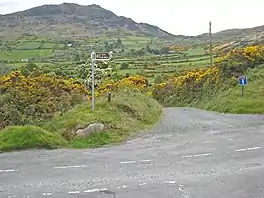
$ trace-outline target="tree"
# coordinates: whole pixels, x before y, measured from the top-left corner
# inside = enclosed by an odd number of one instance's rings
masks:
[[[128,69],[129,68],[129,64],[125,62],[123,62],[120,67],[121,70]]]
[[[162,76],[161,75],[157,75],[154,80],[154,84],[155,83],[157,84],[162,83]]]
[[[77,53],[74,58],[74,61],[80,61],[80,57],[79,53]]]
[[[122,46],[122,41],[119,39],[117,39],[117,44],[120,46]]]

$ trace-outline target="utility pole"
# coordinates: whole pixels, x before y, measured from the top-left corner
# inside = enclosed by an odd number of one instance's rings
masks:
[[[91,67],[92,73],[92,111],[94,111],[95,107],[95,95],[94,97],[95,93],[95,89],[94,91],[95,87],[95,81],[94,76],[95,70],[94,66],[95,56],[96,55],[94,51],[92,51],[91,56],[91,65],[92,69]]]
[[[210,20],[209,25],[209,32],[210,46],[210,59],[211,67],[213,67],[213,63],[212,50],[212,30],[211,26],[212,24]]]

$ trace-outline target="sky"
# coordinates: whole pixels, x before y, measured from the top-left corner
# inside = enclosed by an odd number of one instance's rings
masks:
[[[171,33],[178,35],[182,35],[195,36],[209,31],[209,21],[212,21],[212,32],[216,32],[227,29],[238,28],[247,28],[264,25],[264,13],[263,15],[264,0],[182,0],[105,0],[73,0],[71,1],[63,0],[0,0],[0,13],[5,14],[20,11],[45,4],[58,4],[66,2],[71,3],[77,3],[81,5],[85,5],[96,4],[101,6],[106,9],[110,10],[120,16],[128,17],[137,22],[143,22],[155,25]]]

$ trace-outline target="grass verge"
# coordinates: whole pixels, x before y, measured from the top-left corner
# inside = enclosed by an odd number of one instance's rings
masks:
[[[260,114],[264,113],[264,80],[263,82],[264,74],[264,65],[261,65],[253,69],[249,69],[246,75],[248,78],[248,85],[246,85],[244,89],[244,94],[242,98],[241,91],[241,87],[238,85],[234,87],[231,87],[225,91],[220,93],[216,98],[203,106],[204,109],[216,111],[221,112],[238,113],[244,113],[253,114],[255,113]]]
[[[129,136],[144,129],[147,129],[154,125],[161,117],[162,109],[158,102],[148,96],[135,91],[127,90],[129,91],[121,91],[114,94],[111,102],[107,102],[106,97],[96,99],[96,107],[94,112],[91,111],[91,103],[86,103],[76,106],[72,109],[62,114],[55,115],[53,119],[42,126],[42,128],[34,126],[11,126],[0,131],[0,150],[1,152],[36,148],[53,149],[64,147],[77,148],[91,148],[100,147],[104,145],[115,144],[126,139]],[[105,124],[105,129],[101,132],[96,132],[85,138],[77,138],[72,136],[73,132],[86,127],[90,124],[95,122]]]
[[[73,131],[87,127],[90,123],[101,123],[105,125],[105,131],[94,133],[90,136],[86,138],[69,138],[69,146],[75,148],[91,148],[98,147],[109,144],[114,144],[124,140],[129,136],[136,132],[153,126],[161,117],[162,109],[158,102],[151,98],[145,95],[135,91],[126,91],[122,90],[114,95],[111,102],[107,102],[107,98],[98,98],[96,101],[95,111],[91,112],[91,104],[89,103],[79,105],[64,114],[54,116],[53,120],[47,123],[43,126],[46,130],[53,131],[65,137],[71,137]]]
[[[129,136],[141,130],[149,128],[155,124],[161,118],[162,109],[158,102],[148,96],[135,91],[127,90],[129,91],[121,91],[115,94],[114,95],[111,102],[107,102],[107,98],[98,98],[96,101],[96,107],[94,112],[91,111],[91,103],[86,103],[76,106],[72,109],[62,114],[55,115],[53,119],[42,126],[42,128],[34,126],[10,126],[0,131],[0,150],[1,152],[36,148],[53,149],[64,147],[79,148],[92,148],[99,147],[110,144],[114,144],[124,140]],[[73,132],[86,127],[90,124],[97,122],[104,124],[105,128],[104,131],[94,133],[85,138],[77,138],[72,136]]]
[[[66,145],[67,145],[67,141],[58,134],[49,132],[39,127],[33,126],[10,126],[0,131],[0,152],[12,151],[16,150],[35,149],[54,149],[62,147]]]

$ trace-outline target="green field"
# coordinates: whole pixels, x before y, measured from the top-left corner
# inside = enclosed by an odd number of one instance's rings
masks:
[[[0,60],[5,61],[14,61],[23,62],[22,58],[23,59],[27,59],[40,58],[38,59],[45,57],[49,57],[51,55],[52,51],[53,50],[15,50],[10,52],[4,51],[0,52]]]
[[[89,57],[89,53],[91,49],[98,51],[107,51],[109,47],[113,47],[114,55],[114,63],[119,67],[124,63],[130,65],[125,69],[119,70],[118,73],[122,75],[134,75],[138,74],[145,75],[152,82],[156,75],[169,74],[173,74],[183,70],[199,68],[208,66],[210,63],[210,56],[206,55],[202,47],[200,46],[194,46],[186,51],[182,51],[166,53],[154,54],[145,51],[147,46],[154,50],[159,50],[173,42],[155,38],[145,37],[137,37],[132,36],[124,38],[107,38],[109,37],[88,39],[73,41],[61,41],[47,40],[33,37],[25,38],[2,45],[0,53],[0,61],[1,59],[0,69],[3,68],[8,68],[12,69],[18,67],[24,66],[29,60],[48,72],[54,71],[59,74],[66,72],[67,75],[72,75],[77,66],[76,60],[82,60],[86,61]],[[117,45],[118,39],[121,40],[121,44]],[[70,43],[73,46],[66,46]]]
[[[130,58],[123,58],[115,59],[115,61],[119,66],[123,63],[129,63],[129,69],[120,70],[119,73],[124,75],[127,74],[133,75],[138,74],[146,74],[151,81],[155,75],[166,74],[171,74],[179,72],[183,70],[189,69],[193,69],[202,68],[210,65],[210,56],[205,54],[201,48],[199,47],[183,52],[187,56],[183,56],[177,53],[164,55],[146,56],[142,57]],[[213,61],[214,62],[216,58],[214,56]]]

